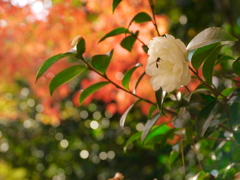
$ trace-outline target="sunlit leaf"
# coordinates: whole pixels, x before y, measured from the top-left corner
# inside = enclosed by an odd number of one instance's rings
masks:
[[[127,141],[124,146],[124,151],[126,151],[127,147],[133,142],[138,139],[140,139],[142,132],[138,132],[138,133],[133,134]]]
[[[91,62],[93,67],[98,71],[104,74],[105,74],[112,58],[113,52],[113,50],[111,50],[108,54],[98,55],[93,56],[92,58],[92,62]]]
[[[90,95],[94,93],[101,88],[110,83],[111,82],[105,81],[101,82],[99,82],[92,85],[83,90],[80,96],[79,102],[80,102],[81,105],[83,101]]]
[[[156,114],[149,119],[145,125],[144,130],[142,134],[141,139],[141,140],[143,144],[146,137],[150,131],[153,126],[157,121],[160,117],[160,114],[158,113]]]
[[[152,21],[151,17],[146,13],[145,12],[141,12],[136,15],[134,17],[129,24],[128,26],[129,28],[132,23],[133,22],[137,23],[141,23],[145,22]]]
[[[49,86],[50,94],[52,95],[56,88],[57,88],[61,85],[69,81],[78,75],[85,69],[86,69],[86,67],[81,65],[76,65],[72,66],[62,71],[55,76],[54,77],[51,81]]]
[[[218,103],[216,101],[212,101],[201,110],[198,114],[196,120],[196,129],[197,137],[199,138],[203,137],[212,120],[216,114],[218,109]]]
[[[77,57],[83,59],[83,57],[82,56],[86,49],[86,46],[85,41],[82,37],[77,44],[76,48],[77,46]]]
[[[131,32],[127,29],[123,27],[118,27],[120,28],[117,28],[113,30],[108,33],[102,38],[101,38],[99,42],[103,41],[104,40],[109,37],[115,36],[121,34],[126,34]]]
[[[191,62],[193,67],[197,70],[206,59],[208,59],[211,54],[215,49],[218,45],[219,47],[219,43],[214,43],[216,44],[213,44],[197,49],[192,56]]]
[[[219,46],[215,48],[205,61],[203,65],[202,72],[203,70],[203,75],[207,83],[212,84],[212,78],[214,66],[220,51],[222,47],[220,46]]]
[[[221,94],[227,97],[233,92],[236,90],[236,87],[230,87],[232,88],[227,88],[222,91]],[[218,99],[222,99],[223,97],[222,96],[218,96]]]
[[[195,36],[190,42],[187,47],[187,51],[199,48],[207,45],[212,44],[223,41],[237,41],[237,39],[233,37],[233,36],[226,32],[222,29],[218,27],[211,27],[204,30]]]
[[[125,112],[123,114],[120,119],[120,127],[123,128],[124,128],[125,121],[127,116],[129,112],[133,107],[134,106],[141,101],[140,99],[138,100],[130,106],[129,106]]]
[[[120,3],[122,0],[113,0],[112,5],[112,10],[113,14],[116,8]]]
[[[40,77],[56,62],[61,59],[68,56],[72,56],[74,54],[72,53],[65,53],[63,54],[58,54],[54,56],[51,57],[45,61],[41,67],[40,67],[36,76],[36,83]]]
[[[173,124],[175,128],[183,128],[188,127],[191,123],[190,124],[191,119],[189,111],[184,107],[183,107],[177,116],[174,118],[173,123]]]
[[[239,77],[240,75],[240,58],[237,58],[239,59],[235,60],[233,64],[232,63],[232,67],[235,74],[236,73]]]
[[[134,44],[136,41],[136,37],[138,36],[139,32],[138,30],[135,34],[135,36],[131,35],[128,36],[123,39],[120,44],[122,47],[130,52],[131,52],[132,49]]]
[[[129,83],[133,73],[138,67],[142,66],[142,64],[138,63],[135,65],[136,66],[132,68],[125,73],[123,78],[122,81],[122,86],[127,89],[129,90]]]

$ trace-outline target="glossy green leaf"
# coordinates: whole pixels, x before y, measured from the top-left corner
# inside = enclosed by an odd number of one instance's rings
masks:
[[[136,41],[136,37],[138,36],[139,32],[138,30],[135,34],[135,36],[131,35],[128,36],[123,39],[120,44],[122,47],[130,52],[131,52],[132,49],[134,44]]]
[[[50,59],[47,59],[39,69],[36,76],[36,83],[40,77],[56,62],[61,59],[65,57],[75,55],[72,53],[65,53],[63,54],[58,54],[49,58]]]
[[[236,87],[231,87],[233,88],[227,88],[222,91],[221,94],[227,97],[233,92],[236,90]],[[222,99],[223,97],[222,96],[218,96],[218,99]]]
[[[197,49],[192,56],[191,62],[193,67],[197,70],[206,59],[209,58],[210,55],[214,50],[218,45],[219,47],[219,43],[214,43],[216,44],[213,44]]]
[[[127,148],[130,144],[138,139],[140,139],[142,132],[138,132],[134,134],[127,140],[127,141],[124,146],[124,150],[125,152]]]
[[[92,62],[91,62],[93,67],[98,71],[104,74],[105,74],[112,58],[113,52],[113,50],[111,50],[108,54],[98,55],[93,56],[92,58]]]
[[[144,141],[150,131],[153,126],[157,121],[160,117],[160,114],[158,113],[154,115],[149,119],[145,125],[144,131],[143,132],[141,138],[142,143],[144,143]]]
[[[82,56],[86,49],[86,46],[85,41],[82,37],[77,44],[76,48],[77,46],[77,58],[79,58],[83,59],[83,57]]]
[[[122,0],[113,0],[112,5],[112,10],[113,14],[116,8],[120,3]]]
[[[223,41],[237,41],[237,39],[233,37],[233,36],[226,32],[222,29],[218,27],[211,27],[204,30],[195,36],[190,42],[187,47],[187,51],[195,49],[212,44]]]
[[[161,115],[165,115],[163,109],[162,105],[164,100],[165,92],[162,91],[162,88],[158,89],[160,90],[155,91],[155,95],[157,102],[158,107],[160,111]]]
[[[224,55],[222,56],[217,60],[216,65],[219,64],[226,62],[230,60],[234,60],[235,59],[231,56],[227,55]]]
[[[189,111],[184,107],[183,107],[177,116],[174,118],[173,123],[174,127],[177,128],[184,128],[189,126],[190,124],[191,126],[191,119]]]
[[[147,45],[143,45],[142,48],[146,54],[147,53],[148,53],[149,48],[148,47]]]
[[[205,61],[203,65],[202,72],[203,70],[203,75],[207,83],[212,84],[212,78],[214,66],[220,51],[222,47],[223,46],[220,46],[216,47]]]
[[[108,33],[102,38],[101,38],[99,42],[103,41],[104,40],[109,37],[115,36],[121,34],[126,34],[131,32],[127,29],[123,27],[118,27],[120,28],[117,28],[113,30]]]
[[[122,81],[122,86],[127,89],[129,90],[129,83],[133,73],[138,67],[142,66],[142,64],[138,63],[135,65],[136,66],[132,68],[125,73],[123,78]]]
[[[90,95],[94,93],[101,88],[110,83],[111,82],[105,81],[101,82],[99,82],[92,85],[83,90],[80,96],[79,102],[80,102],[81,105],[83,101]]]
[[[240,75],[240,58],[237,58],[239,59],[235,60],[233,64],[232,63],[232,67],[235,74],[236,73],[239,77]]]
[[[136,92],[136,90],[140,82],[146,73],[144,72],[143,72],[136,82],[133,90],[134,95]]]
[[[153,105],[151,105],[149,109],[148,116],[148,118],[152,117],[153,112],[157,109],[157,106]]]
[[[49,86],[50,94],[52,95],[56,88],[57,88],[63,84],[69,81],[78,75],[84,70],[86,69],[86,67],[81,65],[76,65],[72,66],[62,71],[55,76],[54,77],[51,81]]]
[[[124,128],[124,123],[125,125],[126,118],[129,112],[133,107],[134,106],[142,100],[140,99],[137,100],[137,101],[127,108],[127,109],[123,114],[120,119],[120,127],[123,128]]]
[[[210,124],[212,120],[216,114],[218,109],[218,103],[216,101],[212,101],[201,110],[198,114],[196,120],[196,129],[197,137],[199,138],[203,137]]]
[[[171,151],[168,161],[167,165],[170,170],[171,170],[177,158],[179,157],[180,153],[175,151]]]
[[[134,17],[129,24],[128,26],[129,28],[132,23],[133,22],[137,23],[141,23],[145,22],[152,21],[151,17],[146,13],[145,12],[141,12],[136,15]]]

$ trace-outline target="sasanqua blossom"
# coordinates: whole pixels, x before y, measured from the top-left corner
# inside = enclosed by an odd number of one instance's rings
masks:
[[[170,92],[181,87],[182,85],[186,85],[190,82],[191,76],[188,68],[187,57],[188,53],[187,52],[186,47],[182,41],[178,39],[176,39],[171,35],[166,34],[165,36],[157,37],[153,38],[148,44],[148,49],[149,47],[148,54],[149,55],[148,62],[146,68],[146,72],[151,78],[150,82],[154,90],[156,91],[162,87],[163,91]]]

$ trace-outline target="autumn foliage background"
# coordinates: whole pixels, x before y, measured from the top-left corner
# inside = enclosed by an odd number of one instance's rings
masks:
[[[81,90],[96,82],[104,80],[94,72],[85,72],[83,76],[57,89],[51,98],[48,88],[49,81],[56,74],[68,66],[75,63],[73,59],[66,58],[58,62],[52,67],[35,84],[35,77],[38,69],[45,60],[51,56],[70,50],[72,39],[77,35],[83,36],[86,41],[86,50],[85,57],[90,59],[94,54],[105,54],[114,48],[114,55],[107,73],[111,80],[120,84],[124,72],[137,63],[144,64],[133,73],[132,81],[137,80],[143,72],[148,57],[142,48],[142,43],[137,40],[131,53],[120,46],[121,41],[125,35],[119,35],[97,43],[106,33],[117,27],[128,27],[131,20],[138,12],[145,12],[151,14],[148,1],[140,0],[123,0],[113,14],[112,9],[112,1],[89,0],[57,0],[29,1],[5,0],[0,2],[0,58],[1,75],[0,82],[0,167],[0,179],[15,179],[11,176],[29,179],[46,179],[63,178],[103,179],[110,178],[116,172],[121,170],[131,179],[136,179],[142,175],[154,179],[160,173],[168,175],[163,167],[167,153],[163,151],[147,150],[134,146],[127,154],[123,154],[123,146],[129,136],[139,127],[145,123],[143,116],[147,115],[149,107],[146,103],[139,104],[139,108],[130,114],[129,123],[123,133],[118,127],[119,114],[123,113],[136,99],[111,85],[105,87],[85,100],[83,105],[79,104],[78,99]],[[190,1],[156,1],[156,19],[160,34],[170,33],[187,43],[200,31],[209,26],[220,26],[238,38],[240,34],[239,11],[238,1]],[[146,44],[152,37],[157,36],[155,28],[151,22],[139,24],[131,23],[130,31],[140,30],[139,38]],[[154,94],[149,82],[149,77],[145,76],[137,91],[138,95],[154,101]],[[100,122],[102,128],[98,131],[92,128],[89,119],[101,119],[106,118]],[[90,153],[90,159],[81,158],[78,153],[86,148]],[[102,152],[108,153],[114,151],[114,157],[108,155],[106,159],[96,156]],[[193,79],[188,88],[194,89],[198,83]],[[68,143],[66,147],[60,144],[65,138]],[[61,133],[63,137],[58,139],[56,133]],[[226,49],[227,53],[232,54],[232,49]],[[149,158],[142,159],[143,154]],[[131,167],[126,171],[125,166]],[[162,121],[169,121],[165,117]],[[234,46],[239,48],[239,43]],[[170,149],[170,144],[165,146]],[[140,168],[144,170],[139,173]]]

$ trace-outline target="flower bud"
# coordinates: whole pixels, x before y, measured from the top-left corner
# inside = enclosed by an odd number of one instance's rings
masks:
[[[75,37],[74,36],[74,40],[73,38],[71,45],[73,49],[82,38],[82,36],[78,35]]]

